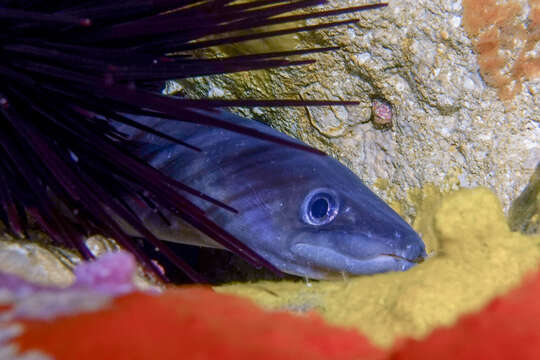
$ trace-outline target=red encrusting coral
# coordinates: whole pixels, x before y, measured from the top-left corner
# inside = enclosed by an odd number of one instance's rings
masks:
[[[271,313],[263,311],[247,300],[228,295],[215,294],[211,289],[202,287],[189,287],[170,290],[160,295],[137,293],[117,298],[109,307],[96,312],[58,318],[54,322],[42,321],[23,321],[24,333],[15,341],[23,351],[38,349],[57,360],[68,359],[131,359],[218,359],[222,360],[261,359],[289,359],[293,360],[324,359],[382,359],[384,352],[377,349],[355,331],[326,325],[321,318],[313,314],[299,316],[286,313]]]
[[[540,76],[540,52],[537,48],[540,40],[540,0],[528,0],[529,10],[528,16],[524,15],[525,8],[519,2],[513,1],[502,2],[494,0],[463,0],[463,24],[472,41],[477,55],[481,74],[487,84],[496,88],[501,99],[511,99],[522,90],[522,83],[533,78]]]

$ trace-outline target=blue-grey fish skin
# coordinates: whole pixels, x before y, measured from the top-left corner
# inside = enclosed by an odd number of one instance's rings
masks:
[[[426,257],[425,245],[417,233],[396,212],[364,185],[354,173],[333,158],[300,150],[218,128],[149,117],[132,117],[136,120],[202,149],[198,152],[149,134],[120,125],[120,129],[140,144],[138,155],[168,175],[239,210],[236,214],[193,196],[187,195],[192,201],[205,210],[211,219],[282,271],[291,274],[317,279],[329,278],[343,273],[355,275],[407,270]],[[133,207],[151,231],[164,240],[204,246],[221,247],[204,235],[172,217],[170,227],[155,213],[132,202]],[[225,112],[205,112],[205,116],[212,116],[277,136],[293,139],[263,124]]]

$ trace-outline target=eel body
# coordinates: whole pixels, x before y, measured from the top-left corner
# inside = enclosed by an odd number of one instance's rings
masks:
[[[382,200],[366,187],[354,173],[331,157],[312,153],[218,128],[151,117],[139,116],[131,119],[203,149],[198,152],[184,146],[171,143],[157,136],[120,125],[119,129],[138,145],[138,155],[166,174],[236,209],[237,214],[191,195],[185,195],[206,212],[211,219],[283,272],[316,279],[330,278],[340,274],[370,274],[391,271],[405,271],[426,257],[425,247],[419,235],[394,211]],[[168,225],[157,213],[132,201],[130,204],[151,231],[163,240],[217,248],[221,246],[175,217],[171,217]],[[273,135],[297,141],[261,123],[221,111],[205,112],[205,116],[211,116]]]

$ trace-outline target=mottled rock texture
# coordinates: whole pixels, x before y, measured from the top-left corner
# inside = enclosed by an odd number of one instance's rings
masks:
[[[244,43],[214,50],[219,56],[279,50],[292,46],[298,48],[338,45],[343,48],[334,52],[317,55],[317,65],[214,77],[192,83],[184,81],[169,86],[168,91],[175,89],[191,95],[231,98],[323,98],[361,101],[361,105],[349,107],[235,110],[247,116],[264,121],[333,155],[351,168],[386,199],[406,199],[406,191],[430,182],[445,189],[460,187],[487,186],[496,192],[507,211],[511,201],[522,191],[540,158],[540,83],[536,70],[539,64],[538,0],[512,1],[507,7],[501,7],[493,1],[481,1],[487,11],[474,13],[477,6],[471,1],[425,0],[390,1],[387,8],[357,14],[358,24],[306,34],[268,39],[264,44]],[[373,125],[373,101],[387,101],[393,108],[392,126],[381,128]],[[480,34],[490,33],[498,52],[488,52]],[[335,0],[332,7],[364,4],[368,2]],[[510,61],[506,67],[499,60]]]
[[[74,279],[74,275],[70,270],[74,265],[76,261],[81,261],[74,255],[70,256],[66,256],[69,252],[54,248],[46,245],[46,243],[37,241],[26,241],[19,239],[14,239],[8,235],[2,235],[0,238],[0,272],[12,274],[19,276],[30,282],[42,285],[49,285],[66,286],[72,283]]]
[[[82,260],[79,254],[75,251],[49,244],[51,239],[39,231],[30,231],[28,239],[16,239],[6,234],[0,236],[0,273],[16,275],[27,281],[43,286],[58,286],[63,287],[74,284],[75,276],[84,277],[85,265],[79,265],[79,273],[73,271]],[[112,240],[98,236],[92,236],[85,241],[93,256],[99,256],[120,250],[119,246]],[[158,286],[157,280],[146,273],[140,265],[133,280],[138,289],[152,289]],[[102,283],[106,287],[108,282],[96,275],[93,280],[96,284]],[[108,276],[111,271],[120,274],[111,264],[110,270],[104,270],[101,276]],[[3,286],[2,281],[0,281],[0,288]],[[115,260],[109,261],[112,265]],[[124,266],[120,262],[119,267]],[[115,259],[120,259],[119,255]],[[98,268],[97,264],[94,269]]]

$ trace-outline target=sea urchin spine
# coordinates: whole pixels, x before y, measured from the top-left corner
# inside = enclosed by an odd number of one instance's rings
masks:
[[[177,142],[172,138],[130,120],[124,115],[155,115],[175,121],[185,121],[220,127],[311,151],[317,150],[199,114],[193,110],[229,106],[281,106],[351,104],[355,102],[278,100],[223,100],[189,99],[161,95],[158,90],[164,80],[306,64],[312,60],[288,61],[287,56],[333,50],[334,47],[277,52],[213,59],[194,58],[190,50],[254,39],[348,24],[356,20],[345,20],[306,26],[295,26],[274,31],[260,31],[247,35],[237,35],[236,31],[335,15],[385,6],[378,4],[290,15],[291,11],[323,4],[325,0],[278,1],[262,0],[239,3],[226,0],[180,1],[129,0],[113,2],[100,0],[51,2],[43,0],[25,1],[0,0],[0,218],[10,232],[22,236],[28,231],[28,214],[59,244],[77,248],[86,259],[92,256],[83,241],[88,234],[97,232],[116,239],[121,245],[134,253],[140,261],[164,278],[159,269],[130,239],[119,224],[118,219],[132,226],[193,280],[202,281],[200,276],[149,232],[137,216],[123,200],[126,195],[137,198],[151,206],[168,210],[257,266],[265,266],[277,272],[270,264],[207,218],[204,213],[181,194],[187,192],[226,206],[162,174],[131,154],[130,145],[108,122],[114,120]]]

